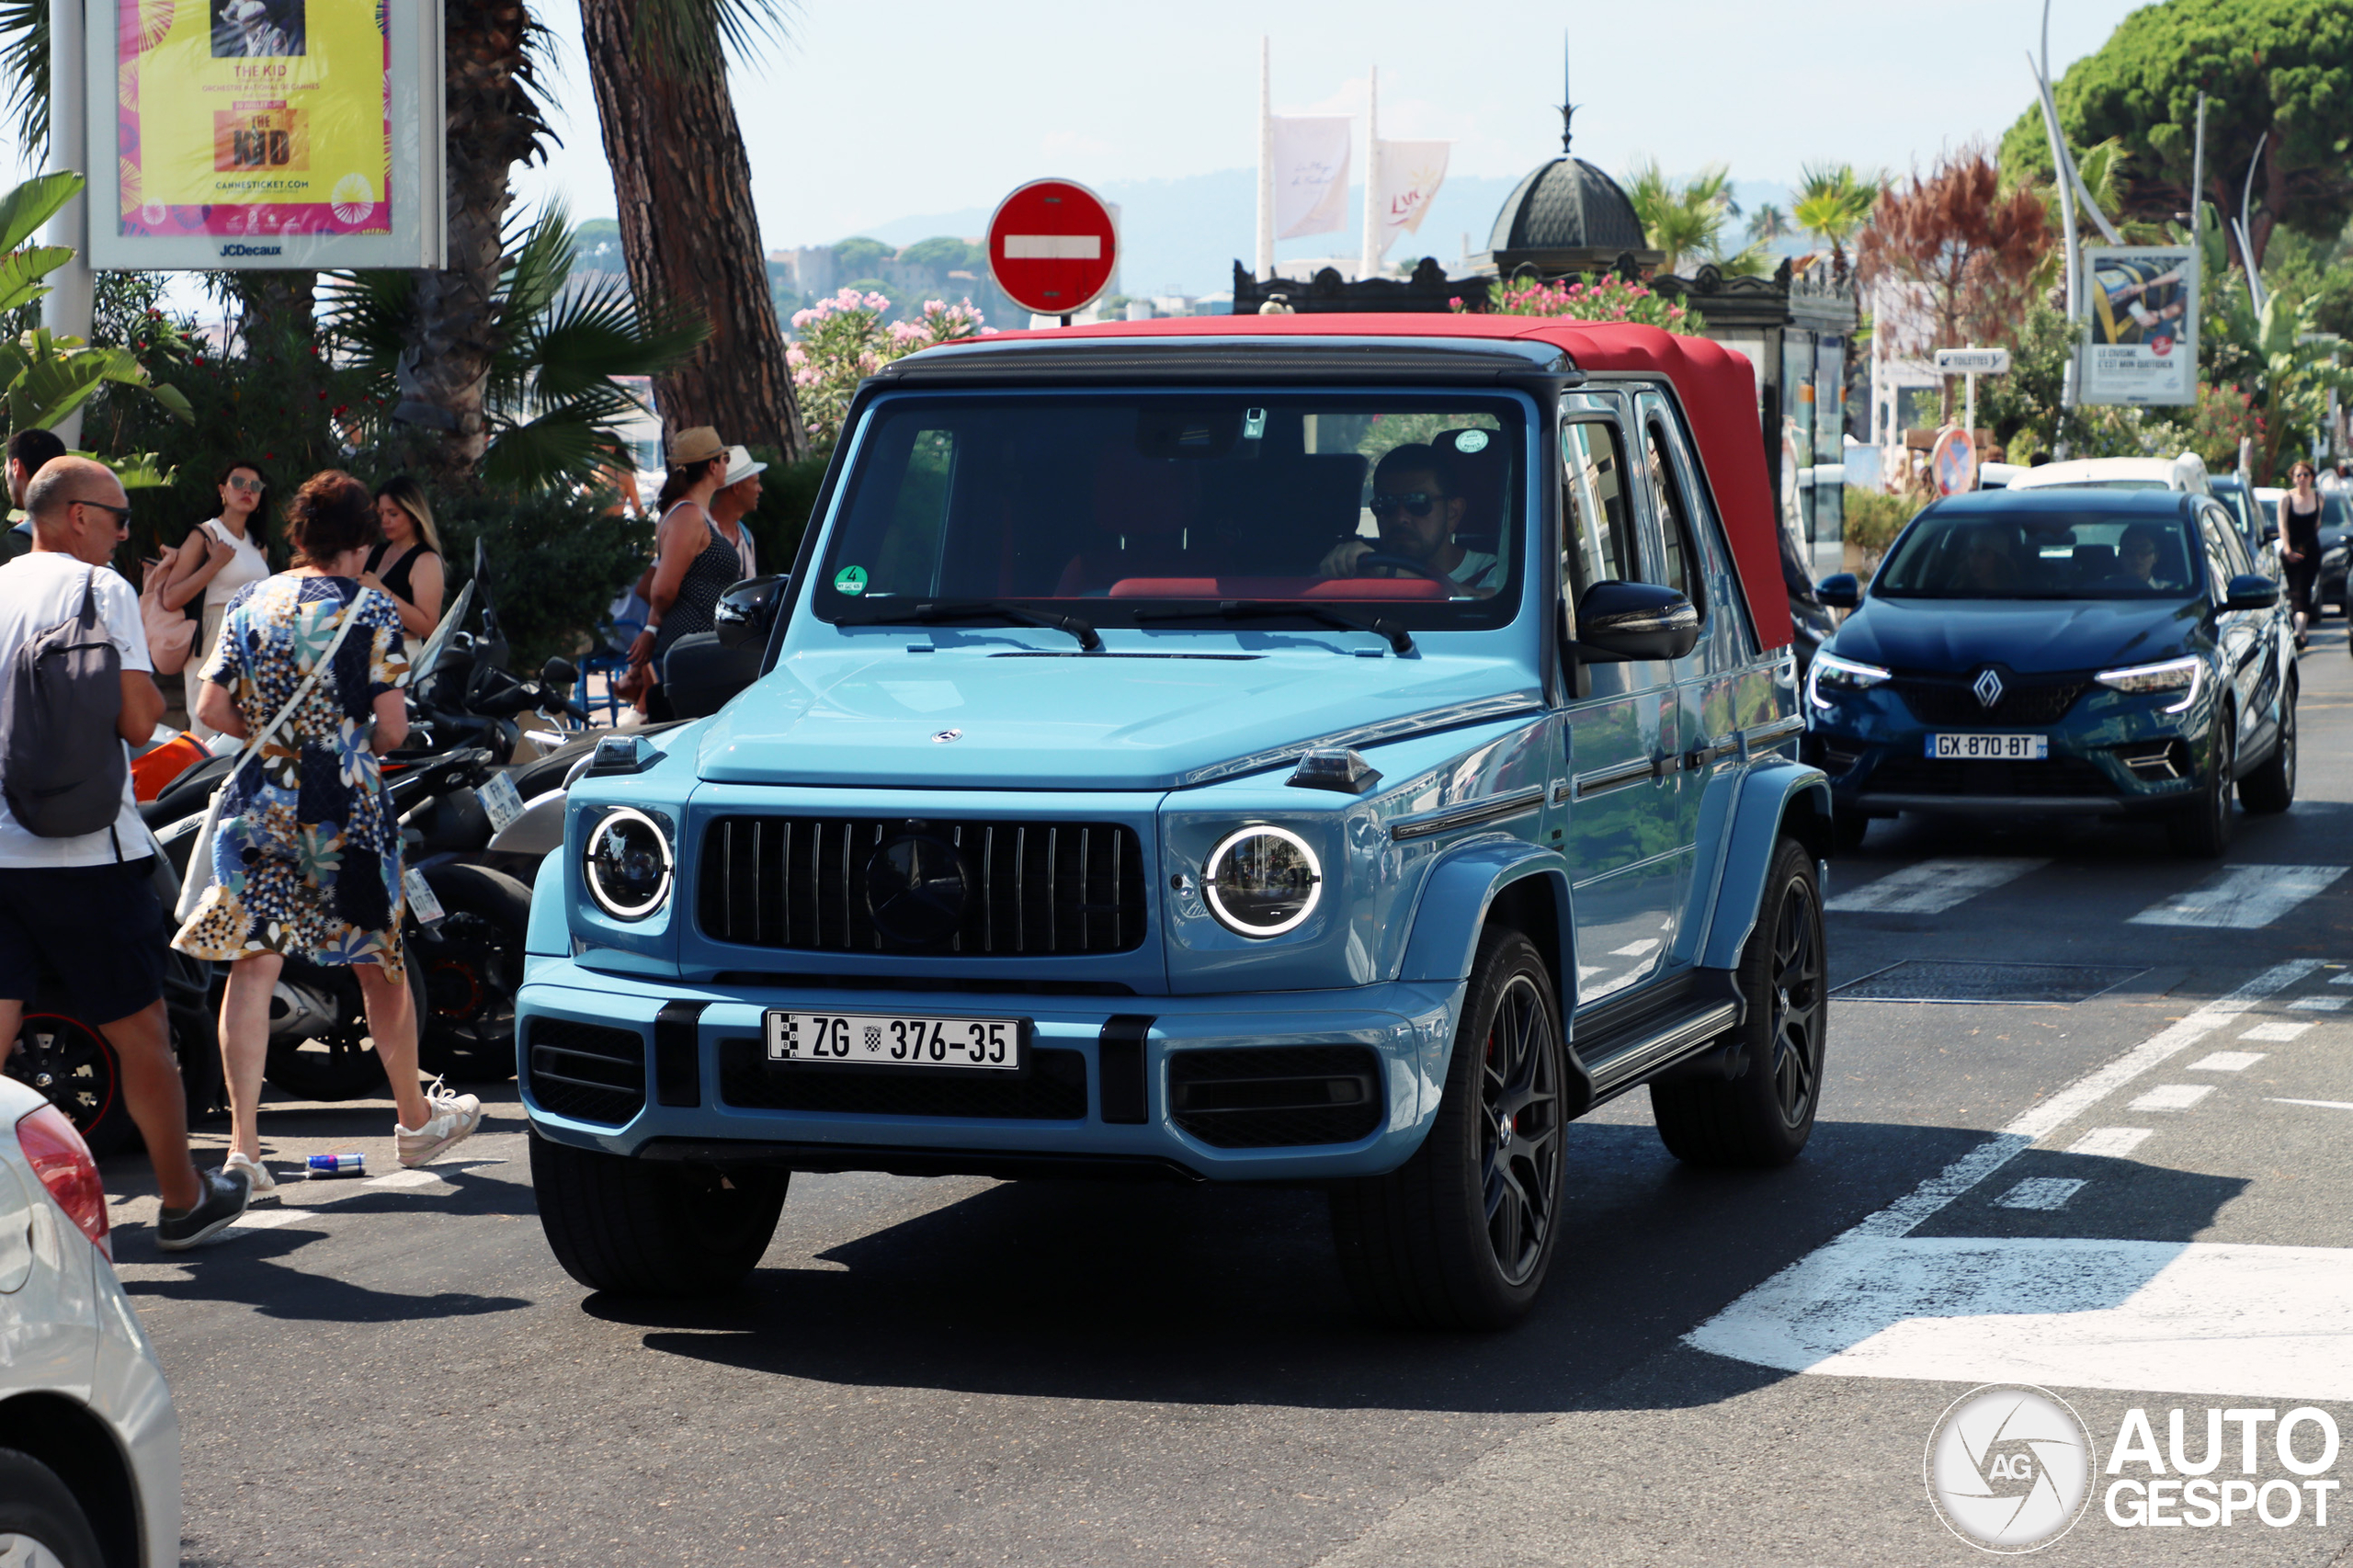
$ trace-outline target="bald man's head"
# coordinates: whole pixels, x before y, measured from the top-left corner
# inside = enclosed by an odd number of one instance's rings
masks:
[[[117,476],[100,462],[70,455],[51,460],[35,475],[27,490],[25,508],[33,524],[36,550],[69,553],[95,565],[108,561],[128,524],[128,497]]]

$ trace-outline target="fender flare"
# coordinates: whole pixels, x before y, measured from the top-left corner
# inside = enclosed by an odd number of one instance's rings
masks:
[[[1519,840],[1497,837],[1468,843],[1448,854],[1427,875],[1415,907],[1398,977],[1402,981],[1459,984],[1469,978],[1485,918],[1497,895],[1506,888],[1534,876],[1550,879],[1562,951],[1554,956],[1556,964],[1570,964],[1568,947],[1572,937],[1567,866],[1558,851]]]
[[[532,885],[532,894],[524,946],[527,957],[564,958],[571,952],[570,935],[564,903],[567,880],[559,866],[563,852],[560,847],[549,851],[541,861]]]
[[[1774,850],[1786,824],[1818,860],[1826,856],[1832,801],[1825,773],[1818,768],[1778,758],[1748,771],[1742,779],[1724,858],[1724,871],[1708,916],[1707,934],[1697,962],[1704,969],[1733,970],[1756,919]]]

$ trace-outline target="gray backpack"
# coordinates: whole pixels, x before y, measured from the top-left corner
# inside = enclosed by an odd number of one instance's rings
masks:
[[[33,835],[73,838],[113,825],[120,810],[128,767],[126,751],[117,727],[121,707],[120,655],[98,614],[92,567],[79,612],[32,636],[14,653],[0,691],[0,789],[15,819]]]

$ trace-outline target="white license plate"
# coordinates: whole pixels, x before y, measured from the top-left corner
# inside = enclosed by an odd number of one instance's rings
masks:
[[[767,1055],[769,1062],[1018,1072],[1021,1067],[1022,1024],[1020,1019],[882,1015],[848,1015],[770,1009],[765,1016]]]
[[[1927,736],[1927,756],[1938,760],[1958,759],[2041,760],[2048,758],[2049,737],[2041,734],[1994,733],[1937,733]]]
[[[523,813],[524,804],[510,775],[500,773],[492,776],[478,790],[478,795],[491,821],[494,833],[500,832]]]

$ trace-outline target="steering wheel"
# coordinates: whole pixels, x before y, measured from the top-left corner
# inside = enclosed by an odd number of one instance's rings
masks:
[[[1351,576],[1365,575],[1364,568],[1376,565],[1394,567],[1438,584],[1446,589],[1449,598],[1468,597],[1452,579],[1416,562],[1393,554],[1375,551],[1358,557],[1350,572]]]

